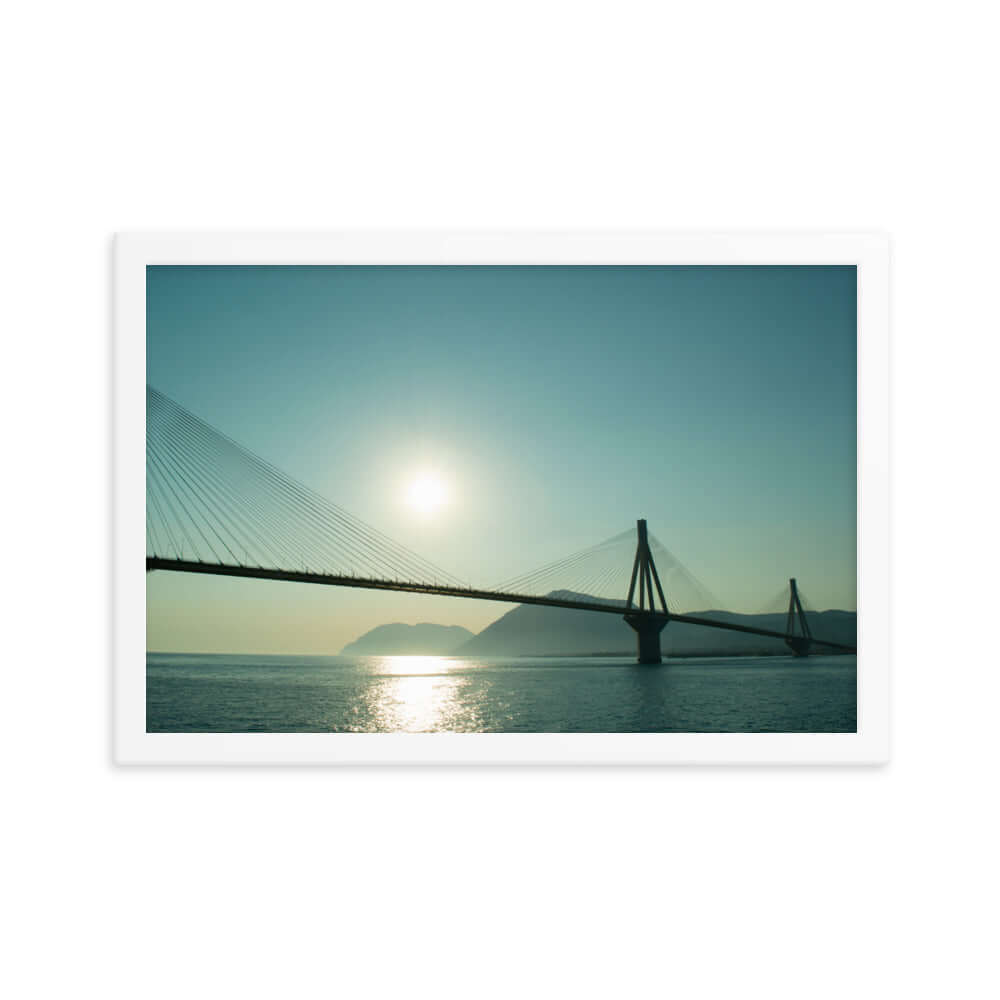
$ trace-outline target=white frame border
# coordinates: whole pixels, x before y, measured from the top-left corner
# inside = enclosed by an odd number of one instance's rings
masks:
[[[889,760],[888,439],[888,239],[879,235],[767,233],[757,234],[686,234],[651,232],[369,232],[320,234],[118,234],[115,240],[113,418],[114,760],[120,764],[874,764]],[[145,267],[150,264],[856,264],[858,271],[858,726],[857,734],[698,734],[163,734],[146,732],[145,675],[144,465],[145,461]]]

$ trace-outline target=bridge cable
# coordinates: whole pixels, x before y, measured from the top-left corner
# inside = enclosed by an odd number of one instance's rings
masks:
[[[148,449],[154,460],[147,463],[152,502],[169,536],[169,521],[156,500],[157,489],[167,498],[172,517],[196,555],[200,549],[187,529],[189,521],[218,561],[219,555],[201,527],[202,520],[238,564],[234,547],[258,562],[285,551],[281,563],[291,556],[306,563],[319,554],[331,561],[337,576],[346,565],[354,576],[359,570],[376,578],[415,577],[424,582],[445,580],[464,587],[465,583],[308,489],[148,385],[147,390],[147,440],[163,439]],[[178,514],[168,495],[172,495],[185,516]],[[266,531],[255,530],[255,522],[266,524]],[[179,476],[181,484],[174,485],[171,474]],[[310,530],[304,538],[300,533],[303,525]],[[297,529],[290,532],[282,526],[286,523]],[[176,555],[176,538],[170,537]]]
[[[336,549],[344,547],[372,566],[376,575],[390,575],[385,572],[387,566],[396,573],[436,578],[443,575],[457,583],[461,582],[449,574],[377,532],[365,524],[283,474],[272,465],[194,417],[180,406],[181,416],[203,433],[207,431],[215,438],[223,441],[229,450],[238,453],[239,457],[252,463],[253,471],[264,477],[263,484],[282,506],[286,506],[297,498],[307,505],[306,512],[315,526],[329,537],[333,536]],[[381,567],[371,561],[370,554],[358,550],[367,541],[386,565]],[[348,529],[347,536],[322,518],[331,516]],[[301,519],[302,511],[299,507],[294,513]]]

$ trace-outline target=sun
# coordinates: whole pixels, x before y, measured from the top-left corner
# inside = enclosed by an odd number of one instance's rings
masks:
[[[447,504],[448,492],[442,480],[434,474],[425,473],[413,480],[407,489],[406,498],[408,505],[421,514],[430,514]]]

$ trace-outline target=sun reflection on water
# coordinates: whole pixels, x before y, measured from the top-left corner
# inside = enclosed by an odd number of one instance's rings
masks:
[[[366,697],[368,714],[378,731],[419,732],[466,730],[474,720],[468,718],[471,707],[463,703],[461,693],[468,683],[468,678],[453,672],[464,666],[462,661],[439,656],[385,656],[372,659],[370,668],[374,679],[379,678],[380,682],[373,684]]]
[[[461,661],[442,656],[397,655],[377,657],[373,658],[372,671],[377,674],[399,676],[445,674],[461,665]]]

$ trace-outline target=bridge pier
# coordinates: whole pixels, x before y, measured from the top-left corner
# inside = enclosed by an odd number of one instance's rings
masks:
[[[654,613],[626,614],[624,619],[637,634],[637,663],[642,664],[658,664],[662,663],[660,640],[660,634],[669,621],[669,615]]]
[[[811,646],[811,637],[791,636],[784,640],[796,657],[808,657]]]

